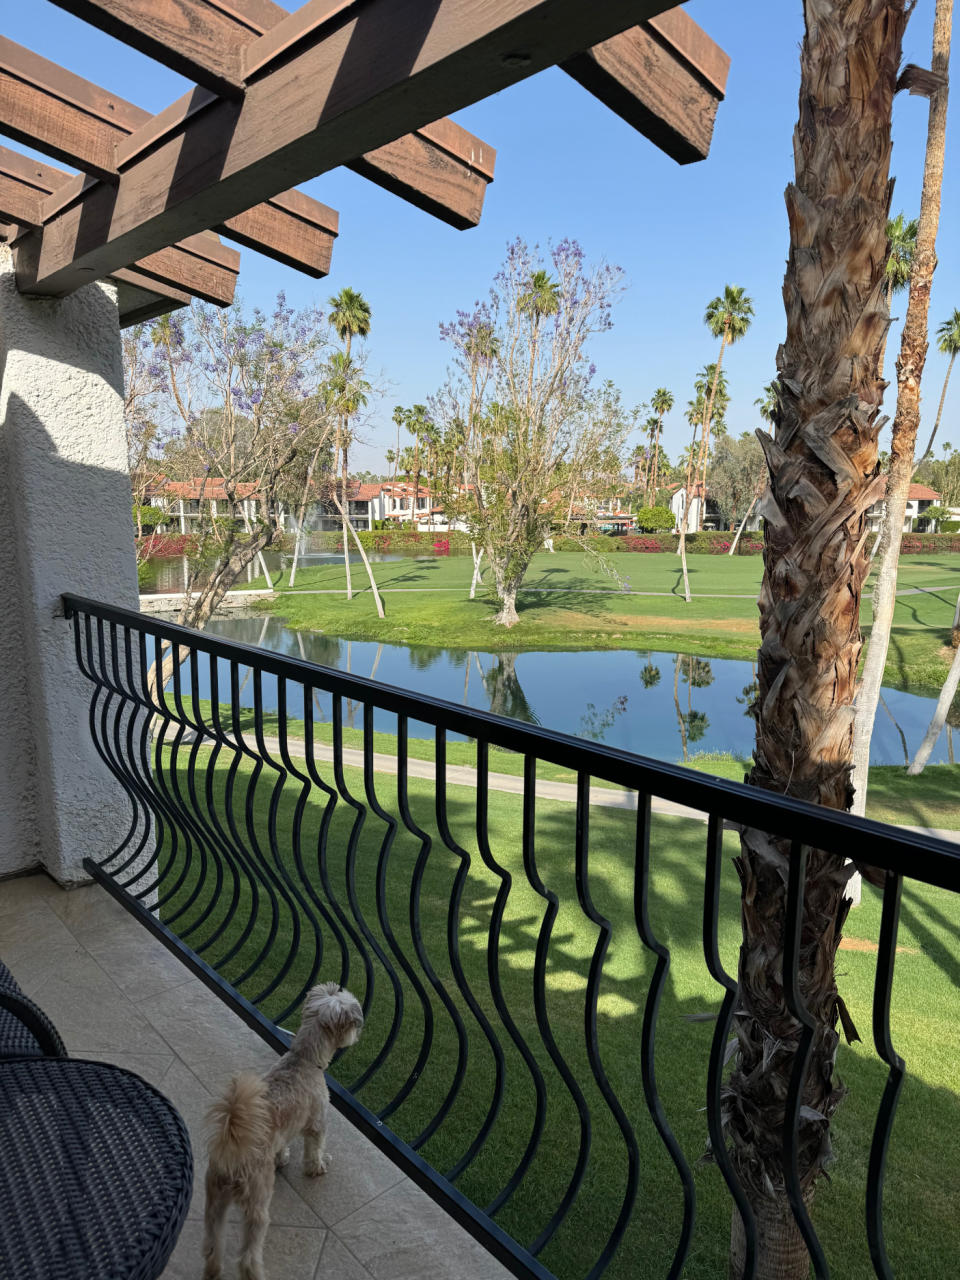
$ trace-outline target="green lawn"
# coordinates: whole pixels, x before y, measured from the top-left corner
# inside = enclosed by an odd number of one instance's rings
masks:
[[[328,632],[346,638],[488,650],[503,649],[507,635],[510,649],[634,648],[677,651],[717,657],[751,658],[759,642],[756,601],[762,570],[761,557],[690,556],[692,603],[684,603],[676,555],[615,553],[602,560],[577,553],[542,553],[535,557],[518,601],[520,622],[507,633],[492,623],[492,601],[483,590],[474,602],[466,598],[472,569],[469,557],[444,557],[383,562],[374,567],[386,601],[387,618],[380,622],[361,566],[354,566],[353,580],[360,593],[350,603],[342,595],[311,592],[343,592],[343,565],[333,564],[299,571],[295,591],[281,588],[276,598],[262,606],[285,618],[291,626]],[[923,588],[923,593],[898,598],[885,680],[890,686],[921,691],[938,690],[948,669],[950,630],[960,584],[960,556],[903,556],[899,588]],[[870,610],[868,594],[861,610],[864,629],[869,632]]]
[[[464,1084],[443,1125],[422,1151],[442,1171],[460,1158],[488,1111],[494,1082],[492,1054],[456,983],[447,944],[449,902],[461,858],[447,847],[437,827],[432,783],[410,780],[411,831],[397,820],[396,779],[378,774],[374,784],[387,821],[368,813],[350,855],[354,811],[339,802],[325,830],[322,794],[245,760],[235,769],[197,749],[197,778],[163,752],[157,776],[197,835],[205,830],[206,880],[198,879],[199,857],[185,865],[182,840],[167,872],[164,916],[195,948],[225,923],[225,929],[205,956],[252,998],[278,979],[262,1006],[276,1016],[309,975],[316,939],[305,912],[282,901],[275,922],[265,895],[254,902],[247,877],[238,878],[235,919],[224,922],[235,879],[226,866],[223,893],[213,898],[215,847],[242,842],[265,875],[327,905],[324,876],[341,906],[352,900],[377,946],[428,962],[437,982],[418,991],[396,959],[405,1011],[393,1051],[359,1096],[377,1110],[409,1079],[410,1094],[387,1122],[408,1140],[420,1133],[446,1097],[456,1069],[459,1043],[440,991],[463,1018],[467,1047]],[[529,1072],[504,1029],[489,993],[490,932],[498,892],[507,884],[499,948],[492,953],[508,1013],[545,1075],[546,1109],[542,1144],[519,1190],[497,1219],[525,1242],[540,1229],[573,1173],[579,1128],[569,1093],[541,1043],[532,996],[535,956],[547,905],[529,884],[522,858],[520,798],[490,793],[488,867],[477,849],[474,788],[449,788],[450,833],[469,858],[457,930],[465,978],[505,1048],[505,1091],[490,1141],[458,1183],[478,1204],[485,1205],[524,1154],[537,1101]],[[893,1039],[909,1070],[891,1146],[885,1203],[887,1236],[895,1273],[919,1279],[953,1274],[960,1244],[960,1164],[955,1139],[960,1123],[959,900],[939,890],[906,887],[894,999]],[[698,1163],[705,1146],[704,1094],[708,1053],[719,992],[704,968],[700,930],[704,824],[657,816],[652,833],[650,916],[654,930],[671,948],[672,962],[659,1016],[656,1063],[663,1104],[694,1172],[698,1190],[697,1228],[687,1278],[706,1280],[725,1274],[730,1209],[717,1169]],[[633,915],[633,816],[625,811],[591,808],[589,886],[597,911],[611,922],[610,944],[600,984],[597,1034],[604,1067],[636,1130],[640,1149],[638,1202],[628,1237],[607,1274],[619,1279],[665,1274],[680,1221],[679,1183],[645,1112],[638,1061],[641,1021],[652,972],[651,958],[637,938]],[[584,1047],[583,1009],[589,966],[600,933],[577,906],[574,806],[542,800],[536,808],[535,870],[559,900],[546,967],[546,1014],[558,1046],[579,1081],[594,1114],[593,1143],[582,1193],[542,1260],[564,1278],[586,1274],[619,1211],[626,1173],[625,1149],[593,1078]],[[886,1073],[873,1051],[869,1026],[879,900],[869,888],[845,931],[864,948],[840,953],[840,988],[864,1041],[840,1049],[838,1071],[850,1091],[835,1122],[836,1167],[819,1194],[814,1215],[837,1275],[852,1280],[872,1276],[861,1215],[870,1132]],[[389,1032],[396,1003],[383,967],[374,960],[374,999],[364,1037],[335,1072],[349,1084],[375,1060]],[[735,970],[739,931],[736,837],[727,837],[721,912],[721,951],[726,968]],[[350,958],[348,983],[362,998],[368,986],[355,944],[341,949],[328,923],[321,976],[339,979],[344,953]],[[412,1077],[428,1019],[433,1023],[433,1045],[421,1071]],[[353,795],[364,798],[363,776],[348,766],[344,780]]]

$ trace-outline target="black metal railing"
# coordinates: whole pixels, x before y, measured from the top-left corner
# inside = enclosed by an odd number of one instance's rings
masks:
[[[746,1277],[754,1274],[757,1229],[724,1138],[721,1095],[735,1009],[740,887],[727,856],[739,847],[729,824],[743,824],[793,841],[786,897],[784,997],[802,1032],[785,1105],[783,1181],[818,1277],[830,1273],[801,1192],[798,1153],[804,1074],[813,1029],[798,976],[807,847],[857,858],[885,873],[872,1009],[875,1045],[886,1077],[872,1138],[860,1136],[868,1172],[858,1213],[875,1273],[889,1277],[882,1217],[885,1158],[905,1069],[891,1041],[890,1015],[902,879],[960,892],[960,853],[943,842],[812,806],[204,634],[68,595],[79,667],[92,686],[89,721],[96,748],[131,802],[127,837],[88,869],[268,1041],[282,1049],[305,992],[318,979],[336,978],[362,998],[365,1035],[333,1069],[333,1103],[519,1277],[680,1274],[697,1257],[701,1276],[721,1273],[694,1239],[695,1204],[714,1227],[735,1202],[746,1230]]]

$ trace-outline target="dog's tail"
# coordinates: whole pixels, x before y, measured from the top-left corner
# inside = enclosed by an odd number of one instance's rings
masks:
[[[232,1078],[223,1097],[212,1104],[207,1114],[210,1164],[228,1177],[240,1177],[250,1165],[261,1160],[270,1145],[272,1134],[271,1111],[265,1082],[255,1074],[244,1072]]]

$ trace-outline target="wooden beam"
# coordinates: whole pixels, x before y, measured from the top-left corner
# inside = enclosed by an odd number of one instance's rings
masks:
[[[678,7],[594,47],[561,64],[563,69],[627,122],[680,164],[701,160],[709,153],[717,109],[725,90],[730,58]]]
[[[287,10],[269,0],[231,0],[229,7],[209,0],[54,0],[60,7],[123,39],[126,43],[190,77],[201,87],[218,95],[236,97],[241,82],[234,80],[226,92],[223,77],[227,62],[237,75],[246,46],[290,16]],[[495,150],[447,119],[373,151],[347,164],[352,170],[458,229],[470,228],[479,222],[487,184],[492,181]],[[442,132],[444,141],[438,141],[431,130]]]
[[[240,258],[237,252],[221,244],[214,233],[203,232],[137,262],[132,269],[123,268],[110,274],[118,280],[125,269],[127,278],[135,271],[141,281],[149,281],[152,290],[174,300],[181,306],[192,295],[218,305],[228,305],[234,296]],[[10,220],[22,229],[42,225],[44,202],[62,197],[61,193],[81,193],[85,180],[0,146],[0,221]]]
[[[204,85],[223,97],[241,97],[243,92],[240,52],[236,38],[237,31],[245,32],[247,41],[261,33],[257,26],[246,27],[241,16],[230,8],[203,0],[103,0],[53,0],[58,6],[119,39],[129,46],[160,61],[188,79]]]
[[[160,284],[132,269],[121,269],[110,277],[117,285],[117,295],[120,327],[124,328],[149,321],[190,304],[190,297],[188,293]]]
[[[203,227],[220,224],[254,201],[343,164],[605,40],[666,8],[663,0],[492,0],[478,6],[473,0],[369,0],[360,6],[345,0],[331,8],[331,0],[313,0],[246,49],[247,92],[240,102],[208,97],[199,89],[176,105],[169,128],[158,118],[128,144],[133,152],[115,187],[99,182],[17,246],[18,281],[23,291],[59,296]]]
[[[148,112],[63,69],[10,40],[0,36],[0,130],[77,167],[90,176],[117,181],[117,148],[152,119]],[[338,213],[301,192],[283,192],[263,204],[237,214],[215,231],[318,279],[329,272],[334,238],[338,235]],[[64,204],[80,195],[82,183],[63,174],[74,185],[61,187],[60,198]],[[4,92],[7,84],[14,86],[14,92]]]

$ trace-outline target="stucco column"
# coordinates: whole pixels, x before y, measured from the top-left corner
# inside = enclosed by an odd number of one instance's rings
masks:
[[[122,394],[123,380],[115,290],[108,284],[91,284],[65,300],[26,298],[17,293],[9,248],[0,245],[0,710],[0,876],[41,864],[63,884],[85,879],[81,860],[116,846],[127,828],[131,811],[124,795],[98,757],[88,731],[91,687],[77,671],[71,624],[63,618],[60,596],[66,590],[136,610],[138,597]]]

